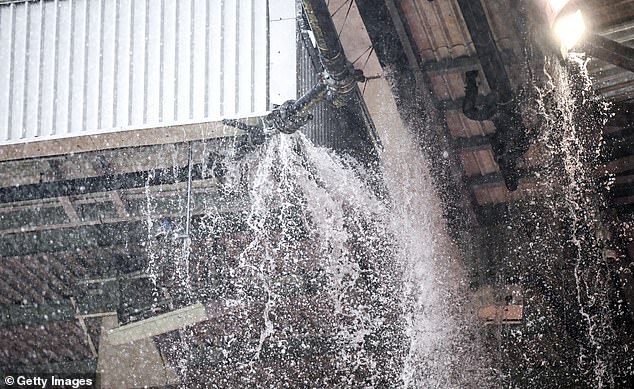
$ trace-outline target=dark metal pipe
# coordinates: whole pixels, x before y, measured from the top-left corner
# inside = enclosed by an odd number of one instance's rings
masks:
[[[356,86],[356,82],[364,79],[361,71],[356,71],[346,58],[333,22],[326,4],[323,0],[303,0],[304,10],[317,44],[320,60],[324,69],[321,80],[309,91],[297,100],[290,100],[275,108],[264,119],[265,125],[275,128],[283,133],[292,134],[313,118],[309,111],[317,103],[327,100],[337,107],[342,107],[348,103]],[[232,125],[237,123],[225,121],[226,124]]]
[[[346,104],[350,94],[353,91],[356,84],[356,75],[353,67],[346,58],[338,36],[337,31],[326,4],[324,0],[303,0],[304,10],[315,39],[320,56],[321,63],[325,70],[325,77],[324,81],[332,92],[330,98],[331,102],[336,106],[342,106]]]
[[[305,94],[295,101],[292,107],[292,111],[296,114],[302,116],[306,116],[311,108],[319,102],[324,100],[328,88],[326,84],[321,81]]]
[[[330,102],[336,107],[341,108],[347,104],[356,89],[356,82],[365,80],[362,71],[354,69],[353,65],[346,58],[328,8],[324,0],[303,0],[305,14],[316,41],[321,64],[324,70],[321,80],[309,91],[297,100],[290,100],[275,108],[264,119],[265,125],[276,129],[283,133],[292,134],[311,119],[310,109],[318,103],[326,100]],[[224,123],[245,130],[252,134],[256,132],[253,127],[235,121],[225,120]]]
[[[23,185],[0,188],[0,203],[7,203],[58,197],[84,195],[90,193],[94,193],[145,187],[147,185],[151,186],[173,184],[181,182],[187,182],[190,176],[190,167],[184,167],[170,168],[115,174],[102,176],[90,177]],[[203,164],[192,164],[191,169],[191,180],[200,180],[205,177]],[[213,169],[213,164],[208,162],[206,169]]]
[[[500,100],[504,102],[509,101],[513,96],[512,88],[499,50],[495,43],[495,40],[484,9],[480,0],[457,0],[459,6],[470,34],[483,70],[485,76],[491,88],[499,93]]]
[[[473,100],[477,97],[477,86],[473,79],[467,89],[471,88],[471,95],[466,97],[463,112],[474,119],[479,120],[490,118],[496,127],[496,131],[491,137],[492,147],[506,185],[510,191],[517,189],[520,173],[517,168],[516,161],[527,151],[529,144],[527,134],[522,121],[514,94],[501,54],[497,46],[484,9],[480,0],[457,0],[460,9],[474,45],[486,79],[493,93],[486,101],[487,107],[480,112],[476,112],[475,101],[467,101],[467,97]]]
[[[343,49],[340,43],[336,28],[332,19],[330,13],[324,0],[303,0],[303,4],[305,12],[316,42],[324,68],[337,80],[342,80],[345,76],[347,64]]]

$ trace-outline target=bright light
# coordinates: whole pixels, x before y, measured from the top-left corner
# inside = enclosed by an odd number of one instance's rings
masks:
[[[570,0],[548,0],[551,9],[555,14],[560,12],[563,8],[569,1]]]
[[[581,11],[579,10],[574,12],[560,15],[554,25],[553,29],[557,37],[566,51],[572,49],[582,36],[585,30],[585,25]]]

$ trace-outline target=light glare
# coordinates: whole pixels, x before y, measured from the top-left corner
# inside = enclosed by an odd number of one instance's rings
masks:
[[[575,12],[563,15],[559,17],[554,26],[554,31],[566,51],[572,49],[582,36],[585,30],[585,25],[581,11],[577,10]]]
[[[560,12],[563,8],[569,1],[570,0],[548,0],[551,9],[555,14]]]

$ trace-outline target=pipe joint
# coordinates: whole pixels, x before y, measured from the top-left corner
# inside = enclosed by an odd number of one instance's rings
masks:
[[[296,100],[288,100],[266,116],[265,122],[276,129],[285,134],[291,134],[295,132],[313,118],[312,114],[308,113],[302,115],[298,113]]]

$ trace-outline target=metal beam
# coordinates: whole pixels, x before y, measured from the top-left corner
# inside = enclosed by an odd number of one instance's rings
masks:
[[[487,150],[486,149],[491,149],[490,136],[482,136],[462,137],[454,138],[454,144],[457,150],[462,151]]]
[[[634,48],[626,46],[615,41],[597,34],[588,34],[586,37],[583,45],[586,51],[589,55],[627,70],[634,72]]]
[[[58,303],[36,304],[23,305],[19,304],[12,305],[8,304],[0,305],[0,327],[9,327],[23,325],[44,325],[51,322],[68,321],[93,317],[101,316],[107,313],[111,313],[115,311],[118,304],[118,296],[105,293],[97,298],[91,297],[90,301],[86,300],[81,296],[82,292],[76,290],[78,296],[78,300],[75,304],[70,300],[63,300]]]
[[[506,70],[502,56],[497,46],[484,9],[480,0],[457,0],[473,42],[485,76],[491,89],[497,91],[502,101],[509,101],[513,96],[513,91]]]
[[[422,63],[421,68],[424,72],[451,72],[458,71],[463,72],[471,70],[479,69],[480,65],[479,57],[467,56],[463,56],[463,57],[444,59],[437,61],[426,61]]]
[[[442,59],[438,61],[424,61],[421,66],[421,69],[425,72],[440,72],[444,73],[453,72],[464,72],[472,70],[476,70],[480,68],[480,59],[476,56],[462,56],[462,57]],[[501,50],[500,55],[502,60],[507,63],[514,62],[515,58],[513,52],[510,50]]]
[[[53,140],[46,140],[0,145],[0,161],[19,160],[26,158],[32,158],[98,151],[112,149],[181,143],[191,141],[227,138],[244,135],[244,132],[234,128],[226,126],[220,122],[198,123],[140,129],[136,130],[117,131],[99,134],[61,138]]]
[[[190,326],[208,319],[205,307],[200,302],[180,309],[161,314],[109,330],[106,336],[108,343],[114,345],[119,345],[129,343],[133,341],[144,339],[163,334]]]
[[[107,192],[124,189],[141,188],[149,186],[165,185],[188,181],[188,166],[171,168],[158,169],[81,178],[7,187],[0,188],[0,203],[8,203],[58,197],[75,196],[101,192]],[[192,180],[200,180],[205,178],[204,170],[212,170],[214,166],[211,162],[205,165],[199,163],[192,166]]]
[[[145,241],[153,237],[148,235],[146,220],[134,220],[132,221],[122,221],[111,223],[65,228],[57,230],[46,230],[0,236],[0,258],[23,256],[40,253],[61,252],[71,250],[91,249],[110,246],[124,246]],[[225,223],[227,233],[241,230],[245,225],[241,215],[230,211],[225,212],[221,211],[217,223]],[[192,217],[192,225],[194,229],[204,220],[204,214]]]

